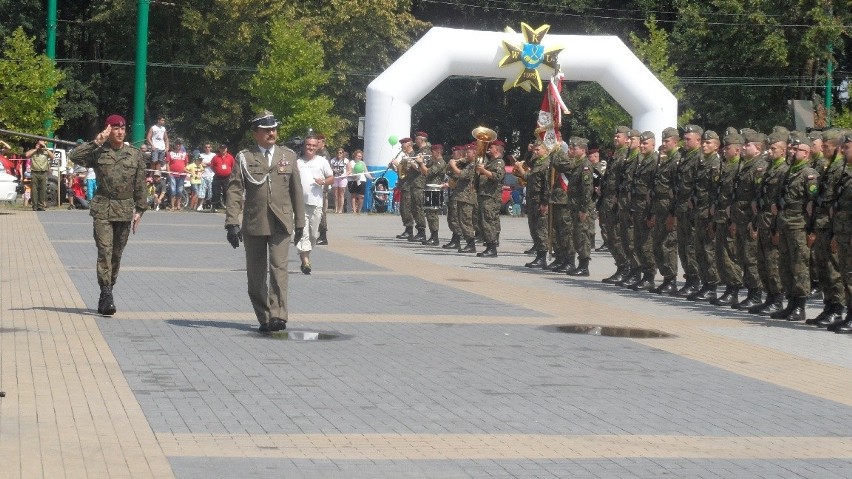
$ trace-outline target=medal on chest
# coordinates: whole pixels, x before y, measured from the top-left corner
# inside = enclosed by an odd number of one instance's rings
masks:
[[[286,159],[282,159],[282,160],[278,162],[278,173],[281,174],[285,173],[288,165],[289,165],[289,163]]]

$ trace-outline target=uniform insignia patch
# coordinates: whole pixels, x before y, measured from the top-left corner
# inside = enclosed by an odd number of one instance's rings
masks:
[[[818,186],[815,184],[811,184],[809,188],[810,193],[812,194],[816,194],[818,191]]]

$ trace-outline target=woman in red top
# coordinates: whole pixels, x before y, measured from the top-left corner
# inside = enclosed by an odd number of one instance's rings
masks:
[[[181,200],[185,184],[186,177],[185,172],[188,161],[188,156],[185,150],[182,149],[182,142],[179,138],[171,146],[171,151],[166,155],[167,169],[170,175],[170,185],[171,203],[172,211],[179,211],[181,208]]]

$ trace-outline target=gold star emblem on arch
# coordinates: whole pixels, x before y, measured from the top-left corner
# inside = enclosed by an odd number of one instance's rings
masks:
[[[508,66],[521,62],[523,69],[515,80],[507,79],[503,86],[504,92],[514,87],[520,87],[529,92],[533,88],[539,91],[543,90],[539,67],[543,65],[550,67],[553,71],[558,71],[558,55],[565,47],[555,45],[547,46],[542,45],[542,41],[551,26],[546,24],[536,29],[527,24],[522,22],[521,27],[523,39],[523,43],[518,44],[510,40],[503,40],[502,45],[506,54],[497,66],[501,67]],[[517,32],[507,26],[504,31],[512,37],[517,37]]]

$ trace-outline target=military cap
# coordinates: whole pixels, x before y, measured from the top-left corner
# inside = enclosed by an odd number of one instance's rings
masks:
[[[662,133],[662,137],[663,139],[670,138],[680,138],[680,135],[678,129],[673,127],[669,127],[664,129]]]
[[[812,140],[804,132],[798,131],[791,131],[789,138],[789,143],[792,145],[805,144],[812,147]]]
[[[616,134],[623,134],[627,135],[630,131],[630,128],[622,125],[623,126],[618,126],[616,129]]]
[[[398,141],[400,144],[412,142],[413,141],[411,138],[407,137],[405,138],[399,139],[399,141]]]
[[[811,129],[807,134],[808,138],[812,140],[822,140],[823,136],[823,130]]]
[[[743,138],[746,143],[763,143],[765,139],[765,135],[752,129],[744,129],[742,135]]]
[[[826,130],[822,132],[822,140],[825,141],[838,142],[843,140],[843,133],[840,129],[833,128],[832,129]]]
[[[757,131],[751,128],[746,127],[739,130],[739,132],[740,134],[745,136],[748,133],[757,133]]]
[[[723,137],[726,137],[733,134],[739,134],[739,132],[736,128],[732,127],[728,127],[725,131]]]
[[[499,139],[495,139],[495,140],[491,142],[491,145],[505,147],[505,142]]]
[[[719,140],[719,136],[715,131],[711,130],[708,130],[703,133],[702,138],[704,140],[710,140],[712,139]]]
[[[415,137],[419,137],[428,138],[428,133],[427,133],[423,131],[418,131],[415,133]]]
[[[586,149],[588,146],[589,140],[585,138],[579,137],[571,137],[569,144],[570,146],[582,148]]]
[[[465,147],[462,145],[456,145],[452,147],[452,151],[461,151],[465,150]]]
[[[443,152],[444,148],[445,147],[441,144],[432,144],[431,146],[431,150],[435,151],[439,151]]]
[[[631,129],[628,133],[628,137],[632,138],[641,136],[641,132],[635,129]]]
[[[844,143],[848,143],[852,142],[852,133],[846,133],[848,134],[844,135],[843,140]]]
[[[776,131],[772,133],[768,136],[768,143],[771,144],[778,142],[782,142],[787,143],[789,136],[789,132]]]
[[[121,127],[126,126],[125,119],[120,115],[116,114],[112,114],[107,117],[104,124],[104,127],[111,126],[117,127]]]
[[[743,136],[736,131],[730,134],[726,134],[723,139],[723,143],[726,145],[742,145],[745,141]]]
[[[790,130],[783,126],[778,125],[774,125],[772,129],[772,133],[777,133],[775,132],[783,133],[789,135],[790,131]]]
[[[655,140],[655,136],[653,132],[651,131],[644,131],[639,137],[640,141],[645,142],[643,141],[650,140]]]
[[[267,110],[264,110],[251,120],[250,124],[252,129],[263,128],[270,129],[277,128],[279,124],[278,120],[275,118],[273,113]]]
[[[703,128],[699,126],[693,124],[689,124],[685,126],[684,127],[684,133],[697,133],[700,137],[704,132]]]
[[[477,144],[474,142],[470,143],[465,145],[465,149],[472,149],[476,150],[477,148]]]

